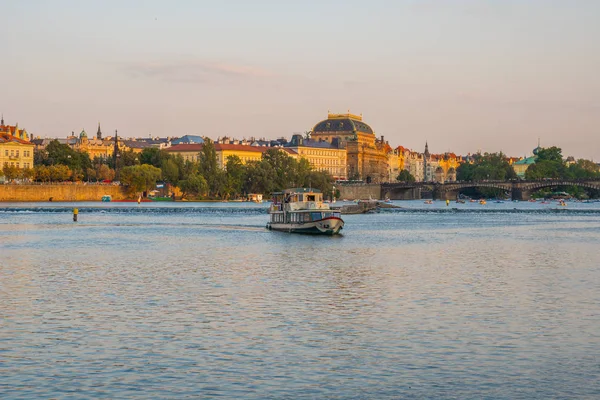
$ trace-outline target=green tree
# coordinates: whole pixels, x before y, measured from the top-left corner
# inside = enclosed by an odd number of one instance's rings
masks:
[[[199,154],[199,171],[206,181],[209,189],[209,195],[216,196],[220,190],[222,181],[219,168],[214,144],[208,137],[205,141]]]
[[[241,160],[238,156],[234,155],[227,158],[226,168],[227,190],[229,195],[235,197],[240,197],[242,193],[244,182],[246,178],[246,169]]]
[[[499,153],[489,153],[479,154],[474,157],[473,163],[462,163],[457,169],[457,180],[462,181],[504,180],[516,179],[516,173],[508,161],[507,157],[501,152]]]
[[[401,182],[415,182],[415,177],[408,171],[403,169],[399,174],[396,179]]]
[[[543,161],[548,161],[560,163],[563,163],[562,149],[554,146],[547,148],[542,148],[538,149],[536,163]]]
[[[526,180],[535,180],[549,178],[553,179],[566,177],[567,173],[567,169],[562,157],[562,153],[560,148],[555,146],[548,148],[538,148],[536,162],[528,167],[525,173]]]
[[[151,165],[145,164],[141,165],[127,166],[122,169],[120,177],[122,183],[128,186],[129,193],[133,193],[146,192],[152,189],[156,186],[156,182],[161,178],[161,170]]]
[[[166,160],[173,158],[169,153],[164,150],[156,148],[145,148],[139,155],[139,160],[141,164],[149,164],[154,166],[158,168],[162,168],[163,164]]]
[[[167,159],[162,161],[162,165],[160,168],[162,172],[162,178],[167,182],[172,184],[176,184],[178,182],[180,174],[178,164],[172,159]]]
[[[208,191],[208,185],[206,181],[203,176],[198,173],[197,174],[191,175],[186,179],[179,182],[177,186],[179,187],[182,192],[182,199],[189,195],[194,196],[198,196],[202,195]]]
[[[68,144],[62,144],[57,140],[53,140],[45,147],[45,154],[41,153],[37,153],[37,162],[47,166],[58,165],[66,165],[70,170],[76,172],[75,177],[84,176],[85,171],[92,167],[92,163],[88,154],[84,152],[80,152],[73,150]],[[36,155],[34,151],[34,165],[36,162]]]

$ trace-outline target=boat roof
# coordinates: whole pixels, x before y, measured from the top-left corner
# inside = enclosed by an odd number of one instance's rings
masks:
[[[286,189],[281,192],[274,192],[271,194],[275,195],[279,194],[300,193],[320,193],[322,192],[318,189],[312,188],[289,188],[291,189]]]

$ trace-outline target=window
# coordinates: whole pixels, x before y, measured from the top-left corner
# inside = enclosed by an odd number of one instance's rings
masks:
[[[19,150],[16,150],[16,156],[19,157]]]

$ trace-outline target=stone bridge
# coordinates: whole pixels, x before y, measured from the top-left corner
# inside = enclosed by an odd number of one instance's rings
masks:
[[[502,190],[511,194],[512,199],[517,200],[528,200],[533,192],[541,189],[551,187],[576,186],[584,188],[600,190],[600,179],[551,179],[531,181],[522,180],[506,181],[482,181],[460,182],[434,183],[425,182],[387,183],[381,184],[381,198],[388,198],[398,200],[420,199],[422,191],[428,191],[432,192],[435,199],[452,200],[456,198],[461,190],[469,188],[492,188]]]

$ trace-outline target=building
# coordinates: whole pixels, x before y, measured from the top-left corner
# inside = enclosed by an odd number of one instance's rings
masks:
[[[242,163],[245,164],[251,161],[260,161],[264,153],[272,147],[235,144],[226,144],[214,143],[215,151],[219,168],[224,168],[227,162],[228,156],[235,156],[239,157]],[[199,162],[199,155],[203,146],[202,144],[178,144],[165,149],[170,154],[181,155],[185,161]],[[297,154],[290,149],[280,149],[294,158]]]
[[[92,160],[96,158],[107,159],[113,155],[113,143],[109,140],[103,139],[100,124],[99,122],[97,132],[95,137],[89,138],[84,128],[77,138],[73,133],[67,139],[66,143],[75,150],[80,152],[87,153]]]
[[[189,144],[202,144],[204,143],[204,139],[200,136],[194,135],[185,135],[180,138],[174,139],[171,142],[172,145]]]
[[[17,123],[15,126],[5,125],[3,115],[0,121],[0,168],[4,168],[6,166],[10,166],[22,169],[25,168],[33,168],[34,145],[27,140],[29,136],[25,129],[19,129]]]
[[[285,148],[293,150],[299,158],[303,158],[307,159],[313,169],[319,171],[325,171],[332,175],[335,180],[347,180],[347,166],[346,149],[339,146],[337,139],[332,143],[325,141],[317,141],[313,139],[307,139],[299,134],[294,134],[290,142],[286,144]]]
[[[388,143],[384,141],[384,137],[377,139],[372,128],[362,120],[362,116],[349,113],[343,114],[336,114],[328,113],[328,118],[316,124],[311,131],[311,139],[318,141],[325,141],[346,149],[347,165],[347,174],[349,179],[357,179],[372,183],[388,182],[389,178],[389,164],[388,155],[392,150]]]
[[[538,142],[538,146],[532,151],[533,155],[528,157],[525,157],[513,163],[512,166],[518,178],[525,179],[525,174],[530,165],[535,164],[537,157],[538,152],[541,148]]]

